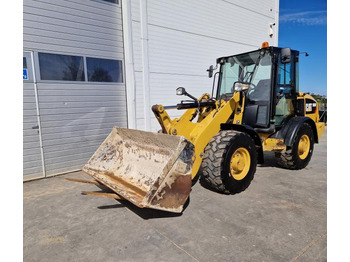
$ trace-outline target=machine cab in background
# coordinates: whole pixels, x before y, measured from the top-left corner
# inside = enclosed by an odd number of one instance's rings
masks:
[[[249,87],[245,92],[245,103],[242,123],[258,129],[263,132],[265,130],[270,132],[270,129],[281,126],[285,119],[295,114],[295,110],[297,98],[298,86],[298,60],[299,52],[288,48],[266,47],[259,50],[228,57],[224,57],[217,59],[221,66],[217,94],[217,99],[222,99],[227,100],[233,95],[235,84],[241,83]]]

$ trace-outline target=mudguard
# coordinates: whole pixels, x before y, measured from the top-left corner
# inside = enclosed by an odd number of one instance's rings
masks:
[[[315,143],[318,143],[318,138],[316,125],[314,121],[311,118],[303,116],[297,116],[299,117],[294,117],[290,118],[276,134],[273,138],[284,139],[285,146],[292,146],[296,138],[297,132],[304,122],[305,123],[309,124],[311,127],[314,135],[314,139]]]

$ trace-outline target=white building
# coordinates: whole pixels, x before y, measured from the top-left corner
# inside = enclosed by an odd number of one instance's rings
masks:
[[[80,169],[110,132],[112,126],[119,126],[154,131],[160,129],[150,109],[153,104],[174,105],[181,99],[174,94],[177,86],[184,86],[190,94],[198,96],[204,93],[211,93],[212,80],[207,77],[206,69],[215,62],[216,58],[257,49],[266,41],[275,46],[278,46],[278,22],[279,0],[218,0],[214,1],[204,0],[88,0],[24,0],[23,29],[23,68],[23,90],[24,180],[40,177],[50,176]],[[181,112],[172,111],[170,116],[179,116]]]

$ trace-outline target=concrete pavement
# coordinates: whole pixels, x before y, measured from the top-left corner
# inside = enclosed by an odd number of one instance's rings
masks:
[[[64,177],[91,178],[80,171],[62,176],[24,183],[24,261],[260,261],[326,261],[327,217],[327,158],[327,137],[325,133],[319,144],[315,145],[314,155],[309,165],[303,170],[293,171],[275,167],[274,155],[270,153],[265,154],[266,163],[258,167],[254,179],[248,189],[238,195],[222,195],[206,189],[198,182],[193,186],[189,204],[181,215],[177,215],[145,209],[140,209],[125,201],[81,195],[81,191],[93,191],[98,190],[97,186],[66,181]]]

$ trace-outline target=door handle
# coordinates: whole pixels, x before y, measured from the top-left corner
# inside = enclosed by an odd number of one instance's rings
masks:
[[[39,129],[39,126],[37,125],[35,126],[33,126],[32,129]]]

